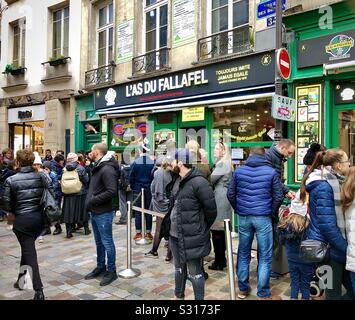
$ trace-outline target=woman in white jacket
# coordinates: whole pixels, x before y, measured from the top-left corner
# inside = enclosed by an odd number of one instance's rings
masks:
[[[346,221],[346,231],[348,246],[347,250],[347,254],[346,269],[351,272],[351,278],[354,291],[355,293],[355,167],[351,167],[347,178],[343,185],[342,192],[342,206]]]

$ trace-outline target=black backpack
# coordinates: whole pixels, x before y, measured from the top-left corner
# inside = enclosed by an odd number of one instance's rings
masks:
[[[130,185],[129,181],[129,177],[130,167],[131,166],[123,165],[121,167],[119,179],[119,184],[118,182],[119,189],[126,191],[127,191],[128,186]]]

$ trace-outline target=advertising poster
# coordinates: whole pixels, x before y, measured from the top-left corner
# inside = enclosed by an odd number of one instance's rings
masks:
[[[297,115],[295,130],[296,147],[295,162],[295,182],[301,182],[304,173],[305,167],[303,163],[303,159],[308,149],[312,143],[322,143],[321,126],[321,118],[322,102],[321,98],[322,90],[322,85],[311,85],[313,86],[296,87]]]
[[[132,19],[122,23],[117,26],[117,54],[116,63],[118,64],[130,61],[133,57],[133,34],[134,20]]]
[[[182,45],[196,41],[196,0],[173,0],[172,13],[172,48]]]

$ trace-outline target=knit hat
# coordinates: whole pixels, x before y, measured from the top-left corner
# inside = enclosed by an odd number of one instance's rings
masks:
[[[183,148],[179,148],[175,153],[175,160],[180,161],[184,164],[192,164],[193,157],[190,150]]]
[[[77,162],[78,160],[78,155],[75,153],[69,153],[67,156],[67,162]]]
[[[318,152],[321,151],[321,147],[323,147],[318,143],[312,143],[306,154],[303,159],[304,166],[305,165],[312,165],[316,157]]]
[[[44,161],[43,164],[43,168],[46,168],[51,169],[51,162],[49,161]]]
[[[39,164],[42,165],[42,161],[40,156],[39,156],[38,152],[33,152],[35,156],[35,159],[33,163],[35,165]]]

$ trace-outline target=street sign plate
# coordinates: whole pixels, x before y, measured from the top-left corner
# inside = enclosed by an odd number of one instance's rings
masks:
[[[271,0],[261,3],[259,3],[257,7],[257,18],[260,19],[265,18],[269,16],[275,15],[276,4],[276,0]],[[286,0],[282,0],[282,10],[285,11],[286,9]]]

